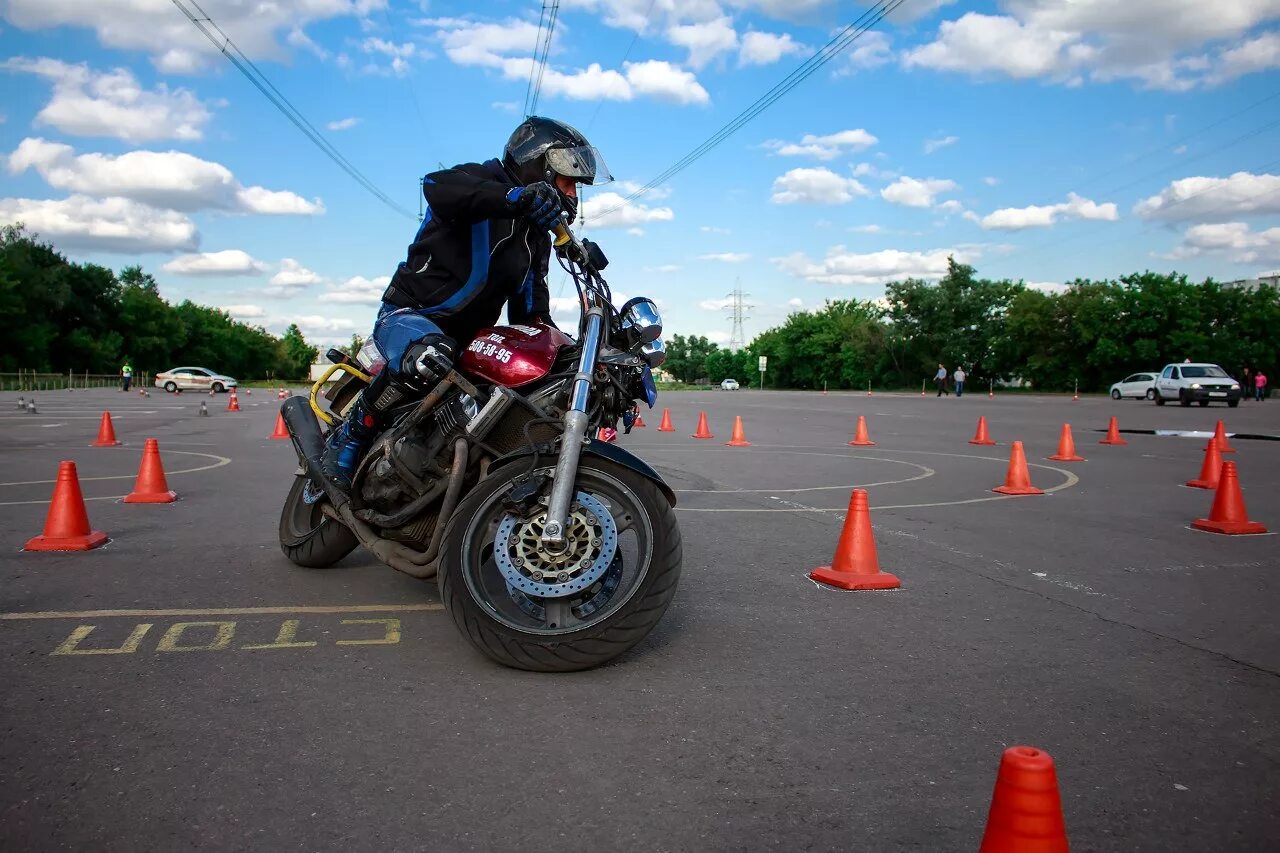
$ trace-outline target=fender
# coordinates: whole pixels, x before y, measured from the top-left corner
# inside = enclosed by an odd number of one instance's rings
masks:
[[[678,503],[675,494],[655,469],[643,460],[626,450],[614,444],[592,439],[583,448],[583,453],[601,458],[627,468],[652,481],[661,491],[673,507]],[[514,461],[532,456],[534,450],[527,446],[501,457],[491,464],[490,472]]]

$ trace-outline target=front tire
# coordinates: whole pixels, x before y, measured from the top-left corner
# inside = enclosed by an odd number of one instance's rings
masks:
[[[623,466],[585,456],[580,463],[575,489],[605,506],[617,529],[614,556],[607,572],[580,593],[558,598],[541,598],[515,590],[497,564],[494,545],[509,514],[502,503],[525,466],[517,464],[505,467],[480,482],[454,512],[445,535],[438,577],[440,596],[460,631],[477,650],[506,667],[539,672],[564,672],[582,670],[601,665],[634,647],[654,628],[675,595],[682,560],[681,538],[673,507],[652,481]],[[529,537],[517,540],[527,549]]]
[[[359,544],[354,534],[341,524],[323,515],[320,502],[308,504],[302,499],[307,477],[297,474],[286,498],[279,522],[279,539],[282,551],[291,562],[305,568],[328,568],[345,557]]]
[[[225,388],[223,384],[218,382],[212,383],[211,389],[213,392],[219,394],[224,392]]]
[[[1157,406],[1165,406],[1166,402],[1162,395],[1157,391],[1154,396],[1154,400]]]
[[[1228,401],[1228,406],[1231,408],[1237,408],[1239,404],[1239,400],[1235,400],[1233,401]]]
[[[1120,400],[1122,396],[1118,389],[1113,389],[1110,396],[1114,400]]]

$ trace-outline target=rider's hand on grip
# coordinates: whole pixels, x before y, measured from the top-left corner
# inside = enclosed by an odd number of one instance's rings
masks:
[[[559,220],[561,215],[559,194],[548,183],[540,181],[521,187],[514,187],[507,194],[507,201],[511,203],[516,214],[545,229],[551,229]]]

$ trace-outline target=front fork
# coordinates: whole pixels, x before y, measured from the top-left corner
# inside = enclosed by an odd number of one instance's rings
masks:
[[[580,359],[571,390],[569,406],[563,417],[564,428],[560,452],[554,473],[546,521],[541,538],[543,546],[552,553],[559,553],[565,549],[565,526],[573,496],[579,460],[587,438],[589,398],[603,333],[604,311],[600,305],[588,309]]]

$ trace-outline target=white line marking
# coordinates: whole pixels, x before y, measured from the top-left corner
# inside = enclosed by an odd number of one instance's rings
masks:
[[[443,604],[434,603],[413,604],[309,606],[279,606],[194,609],[120,609],[110,610],[21,612],[0,613],[0,620],[32,620],[128,617],[138,618],[161,617],[211,616],[269,615],[303,613],[326,614],[380,612],[430,612],[444,610]]]
[[[209,470],[230,464],[233,459],[214,454],[189,451],[166,450],[161,455],[170,454],[198,456],[216,460],[211,464],[191,468],[166,471],[166,476],[193,473]],[[80,477],[79,482],[109,480],[127,480],[136,478],[135,474],[95,477]],[[52,484],[56,480],[41,480],[4,483],[0,483],[0,486],[20,486],[29,485]],[[48,504],[50,500],[31,500],[27,501],[18,501],[0,502],[0,506],[7,506],[41,504]],[[98,497],[85,497],[85,501],[102,500],[120,500],[124,495]]]

